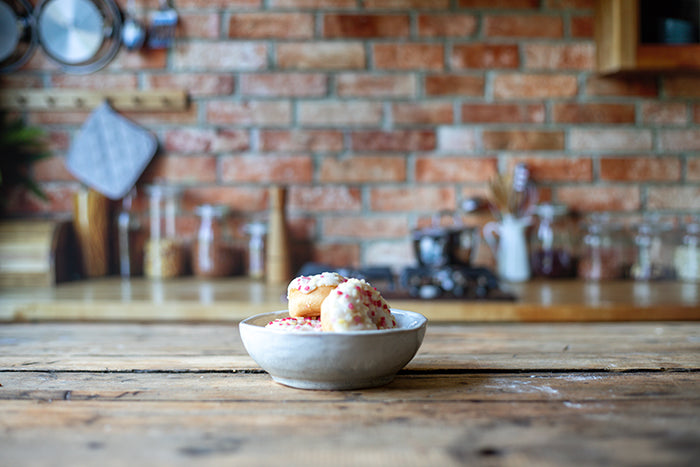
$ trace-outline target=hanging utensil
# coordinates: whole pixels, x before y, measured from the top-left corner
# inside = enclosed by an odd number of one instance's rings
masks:
[[[148,39],[147,43],[149,48],[154,49],[163,49],[171,47],[174,39],[176,26],[178,21],[178,15],[175,9],[169,6],[168,0],[160,0],[160,9],[151,14],[148,35]]]
[[[127,50],[131,51],[139,49],[143,46],[146,36],[146,32],[144,27],[136,18],[134,3],[134,0],[129,0],[127,5],[126,18],[123,24],[122,31],[122,42]]]
[[[0,0],[0,72],[8,72],[19,68],[28,61],[35,49],[37,44],[36,30],[32,4],[25,0]]]

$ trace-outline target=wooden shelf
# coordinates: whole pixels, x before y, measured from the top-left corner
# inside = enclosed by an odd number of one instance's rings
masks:
[[[115,110],[142,111],[168,111],[185,110],[188,105],[188,97],[186,91],[178,89],[170,90],[149,90],[145,91],[127,90],[103,91],[72,89],[10,89],[0,91],[0,108],[17,110],[59,111],[90,110],[98,106],[104,101],[108,101]]]
[[[597,65],[599,73],[608,74],[627,72],[700,72],[700,44],[640,44],[640,32],[639,23],[640,13],[638,0],[598,0],[596,7],[595,26],[595,35],[597,47]]]

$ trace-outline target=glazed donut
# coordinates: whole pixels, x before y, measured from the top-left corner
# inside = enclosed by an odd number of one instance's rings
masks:
[[[360,279],[349,279],[345,282],[338,285],[335,289],[323,302],[321,306],[321,324],[323,331],[333,331],[337,332],[344,331],[388,329],[396,327],[396,320],[391,314],[389,307],[377,289],[364,280]]]
[[[293,332],[319,332],[322,330],[320,320],[309,318],[303,318],[285,317],[283,318],[279,318],[269,322],[265,327],[268,328],[274,328],[282,331]]]
[[[340,284],[348,280],[339,274],[334,272],[325,272],[320,274],[308,276],[300,276],[292,280],[289,285],[287,290],[288,310],[291,317],[300,317],[319,318],[321,311],[321,305],[324,299]]]

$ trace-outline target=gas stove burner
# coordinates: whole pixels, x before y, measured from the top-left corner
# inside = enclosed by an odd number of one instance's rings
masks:
[[[405,269],[401,276],[401,286],[413,297],[425,299],[448,298],[473,299],[513,299],[513,297],[505,293],[500,289],[498,279],[489,269],[481,267],[470,267],[458,265],[449,265],[440,267],[410,267]]]

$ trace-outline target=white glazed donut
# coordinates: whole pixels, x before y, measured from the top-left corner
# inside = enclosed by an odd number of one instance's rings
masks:
[[[334,272],[324,272],[324,273],[308,276],[299,276],[292,280],[288,286],[287,292],[288,306],[289,313],[291,317],[304,317],[319,318],[321,311],[321,305],[324,299],[340,284],[348,280],[339,274]]]
[[[301,318],[287,317],[279,318],[269,322],[265,327],[277,329],[282,331],[293,332],[322,332],[320,320],[316,319],[299,317]]]
[[[339,332],[346,331],[388,329],[396,327],[396,320],[391,314],[389,307],[377,289],[364,280],[360,279],[348,279],[347,281],[338,285],[321,304],[321,322],[323,331],[332,331]]]

